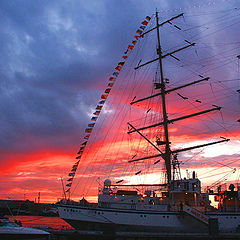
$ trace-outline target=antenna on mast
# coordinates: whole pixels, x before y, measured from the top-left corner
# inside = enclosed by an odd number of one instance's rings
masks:
[[[66,199],[66,193],[64,187],[63,180],[61,176],[62,189],[63,189],[64,198],[66,201],[67,197]]]

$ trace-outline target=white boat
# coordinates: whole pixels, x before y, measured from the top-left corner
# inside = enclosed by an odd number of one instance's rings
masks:
[[[209,219],[217,219],[218,223],[218,227],[221,232],[235,232],[239,229],[240,221],[240,212],[233,212],[211,211],[211,206],[209,205],[208,194],[201,193],[199,185],[193,190],[191,186],[201,184],[198,178],[191,178],[178,181],[174,183],[180,183],[180,187],[176,190],[171,192],[171,199],[173,195],[174,200],[169,202],[169,197],[163,198],[155,197],[153,192],[146,192],[145,196],[132,191],[119,190],[115,192],[112,191],[113,186],[109,179],[105,180],[103,191],[98,196],[98,207],[91,207],[72,205],[62,205],[58,206],[60,217],[76,229],[87,230],[95,230],[102,231],[106,229],[114,229],[117,231],[130,231],[171,232],[177,233],[182,232],[187,232],[187,233],[208,231]],[[187,190],[183,186],[189,184],[190,188]],[[239,205],[239,198],[237,200]]]
[[[201,187],[201,183],[194,172],[186,178],[181,178],[178,158],[176,154],[181,152],[221,143],[230,141],[224,137],[217,141],[190,147],[172,150],[168,128],[169,124],[192,117],[202,115],[210,112],[219,111],[221,107],[213,105],[212,108],[177,118],[169,119],[166,104],[166,95],[177,90],[205,81],[208,81],[209,77],[203,77],[199,80],[172,88],[166,88],[167,79],[163,75],[162,59],[169,56],[177,58],[172,54],[195,45],[188,40],[186,46],[163,55],[161,49],[159,33],[159,28],[165,24],[170,23],[183,14],[181,14],[159,24],[158,13],[156,13],[156,26],[140,35],[143,35],[156,30],[158,38],[157,47],[158,58],[137,66],[135,70],[153,62],[158,62],[160,71],[160,79],[159,83],[155,83],[155,88],[161,91],[144,98],[132,100],[131,105],[157,96],[161,96],[162,112],[162,122],[156,123],[138,128],[133,126],[135,124],[128,123],[129,127],[128,134],[132,133],[139,134],[149,144],[158,151],[158,154],[150,156],[130,159],[129,162],[144,161],[145,159],[156,158],[164,160],[167,178],[165,183],[157,184],[139,184],[123,185],[121,180],[115,183],[108,179],[105,180],[102,188],[98,194],[98,202],[96,207],[66,204],[58,205],[59,216],[76,229],[87,230],[103,230],[108,229],[116,231],[164,232],[171,233],[178,233],[207,232],[210,224],[216,231],[225,232],[238,232],[240,225],[239,201],[240,192],[234,190],[234,186],[230,187],[230,191],[206,192],[202,192]],[[157,126],[162,127],[163,137],[157,139],[155,143],[150,139],[146,135],[142,134],[142,130],[155,128]],[[219,203],[219,208],[213,208],[210,204],[209,195],[215,194],[216,199]],[[139,193],[135,188],[146,188],[145,193]]]
[[[3,217],[1,217],[0,220],[0,239],[48,239],[50,235],[51,234],[47,232],[42,230],[25,227],[22,227],[12,222],[7,218]]]

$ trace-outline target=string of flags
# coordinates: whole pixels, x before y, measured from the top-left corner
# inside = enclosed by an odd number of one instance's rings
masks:
[[[114,71],[108,80],[109,80],[107,87],[104,92],[101,96],[101,98],[98,103],[93,114],[94,116],[91,117],[91,123],[89,123],[87,128],[85,130],[86,135],[84,137],[84,141],[81,145],[79,150],[77,153],[78,156],[76,158],[77,160],[72,167],[71,171],[68,175],[69,179],[67,181],[66,188],[66,192],[70,193],[71,188],[74,177],[85,148],[86,146],[91,133],[98,118],[104,105],[107,98],[113,86],[129,55],[134,48],[135,45],[146,27],[151,19],[151,17],[147,16],[141,24],[141,25],[138,30],[137,28],[136,34],[138,34],[134,36],[134,39],[124,52],[124,55],[122,56],[122,60],[118,63],[114,70]]]

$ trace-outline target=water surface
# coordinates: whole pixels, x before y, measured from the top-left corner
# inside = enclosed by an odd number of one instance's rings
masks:
[[[54,217],[36,216],[8,216],[10,220],[14,222],[14,220],[21,221],[23,227],[40,228],[44,228],[61,229],[73,229],[71,226],[60,218],[58,217]]]

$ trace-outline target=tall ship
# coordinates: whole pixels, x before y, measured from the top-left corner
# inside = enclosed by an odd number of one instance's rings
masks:
[[[183,100],[188,98],[178,92],[180,90],[209,81],[209,77],[199,75],[199,79],[173,87],[169,87],[169,80],[164,75],[163,61],[169,57],[174,60],[179,61],[176,54],[194,46],[195,42],[185,40],[185,46],[166,52],[162,51],[160,29],[166,24],[175,25],[173,27],[181,29],[173,22],[184,15],[180,14],[162,22],[159,21],[158,11],[154,16],[154,25],[149,24],[149,28],[145,28],[151,17],[142,22],[143,26],[132,46],[133,48],[139,38],[145,38],[149,35],[155,34],[157,40],[156,47],[157,57],[144,63],[139,61],[134,70],[141,69],[154,63],[157,64],[158,75],[152,83],[154,90],[151,95],[142,97],[132,96],[131,106],[142,104],[148,107],[148,113],[152,107],[143,103],[158,98],[157,104],[160,106],[161,112],[154,111],[159,117],[149,121],[145,121],[143,126],[127,121],[128,128],[127,135],[138,135],[155,153],[146,156],[142,150],[142,157],[139,153],[128,160],[128,165],[151,160],[154,166],[162,162],[164,175],[163,181],[156,183],[125,183],[120,177],[118,181],[106,178],[98,191],[98,203],[92,204],[82,201],[82,204],[71,204],[67,199],[58,205],[59,216],[76,229],[87,230],[93,230],[114,229],[118,231],[171,232],[185,232],[189,233],[207,231],[209,224],[215,224],[220,232],[236,232],[240,230],[240,190],[231,183],[226,190],[218,186],[217,191],[209,189],[202,191],[200,178],[198,179],[196,171],[193,171],[185,177],[182,177],[180,169],[182,163],[179,159],[179,153],[218,144],[227,143],[230,139],[223,137],[216,141],[212,141],[194,146],[189,142],[189,146],[180,148],[172,147],[172,143],[170,127],[177,122],[183,122],[190,118],[220,111],[221,107],[217,105],[201,110],[175,117],[171,117],[167,103],[169,95],[176,93]],[[212,207],[210,199],[214,198],[217,206]],[[74,170],[71,176],[69,187],[75,174]],[[125,63],[118,64],[119,72]],[[142,174],[140,170],[135,173],[135,176]],[[117,72],[113,78],[117,78]],[[84,147],[78,152],[81,153]]]

